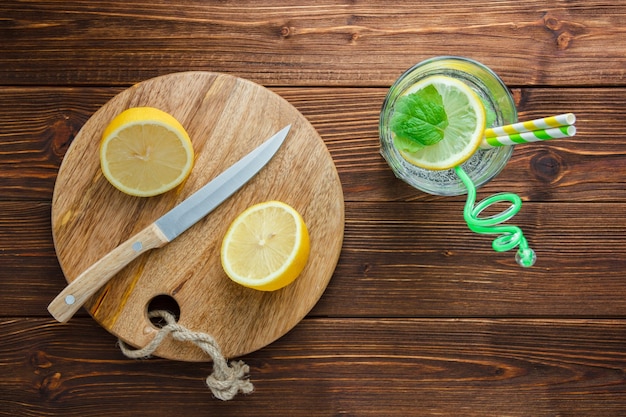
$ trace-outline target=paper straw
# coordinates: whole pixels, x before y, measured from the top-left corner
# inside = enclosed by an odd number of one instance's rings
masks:
[[[516,133],[520,133],[532,131],[543,130],[564,126],[574,125],[576,119],[574,113],[568,113],[559,115],[533,120],[524,122],[520,122],[509,125],[498,127],[489,128],[485,130],[484,137],[492,137],[507,136]]]
[[[480,145],[480,149],[487,149],[500,146],[504,146],[543,141],[553,139],[570,137],[574,136],[576,132],[576,128],[573,126],[563,126],[555,128],[538,130],[529,132],[516,133],[494,137],[484,137]]]

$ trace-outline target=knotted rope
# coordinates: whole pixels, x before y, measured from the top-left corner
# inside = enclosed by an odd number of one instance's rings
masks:
[[[148,314],[151,319],[159,317],[165,320],[166,325],[161,328],[153,339],[144,347],[136,350],[131,348],[119,339],[120,349],[125,356],[135,359],[149,357],[165,339],[169,334],[177,341],[193,343],[210,356],[213,361],[213,373],[206,378],[206,383],[216,398],[226,401],[230,400],[239,392],[246,394],[252,392],[254,388],[251,382],[244,377],[249,371],[249,366],[242,361],[231,361],[230,366],[222,355],[219,347],[214,338],[208,334],[191,331],[177,323],[175,317],[167,311],[153,311]]]

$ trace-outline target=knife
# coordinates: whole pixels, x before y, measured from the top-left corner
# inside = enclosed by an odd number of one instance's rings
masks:
[[[284,141],[291,127],[289,124],[274,135],[161,217],[114,249],[84,271],[63,290],[48,306],[48,311],[58,322],[67,322],[82,305],[118,272],[140,255],[152,249],[159,248],[170,242],[208,214],[256,175],[272,158]]]

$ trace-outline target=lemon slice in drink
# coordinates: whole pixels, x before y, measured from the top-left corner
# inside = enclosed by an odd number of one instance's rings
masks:
[[[244,286],[258,290],[271,291],[279,289],[293,282],[300,274],[307,263],[310,247],[308,231],[301,215],[291,206],[279,201],[268,201],[251,206],[239,215],[230,226],[223,240],[221,251],[221,260],[224,271],[234,281]]]
[[[161,110],[150,107],[136,107],[125,110],[115,117],[106,128],[102,137],[100,149],[100,161],[103,174],[114,187],[125,193],[135,196],[146,197],[158,195],[177,187],[188,177],[193,166],[194,158],[193,146],[188,134],[180,123],[171,115]]]
[[[432,170],[446,170],[461,164],[474,154],[481,142],[485,128],[486,120],[485,110],[480,98],[471,88],[461,81],[447,76],[436,75],[426,78],[412,86],[404,95],[412,94],[430,85],[434,86],[441,96],[443,101],[443,106],[448,119],[448,124],[444,131],[443,139],[434,144],[426,146],[414,152],[400,150],[401,155],[409,162],[419,167]]]

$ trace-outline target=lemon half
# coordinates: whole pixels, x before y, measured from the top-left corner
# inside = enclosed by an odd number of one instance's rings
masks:
[[[308,260],[310,249],[309,234],[302,216],[292,207],[285,203],[277,201],[268,201],[251,206],[236,217],[225,234],[221,249],[221,260],[224,271],[234,281],[244,286],[258,290],[271,291],[279,289],[291,283],[300,275]]]
[[[136,107],[125,110],[115,117],[103,132],[100,149],[100,161],[103,174],[114,187],[123,192],[134,196],[147,197],[164,193],[180,185],[190,174],[194,161],[194,152],[192,143],[184,127],[171,115],[161,110],[150,107]]]

